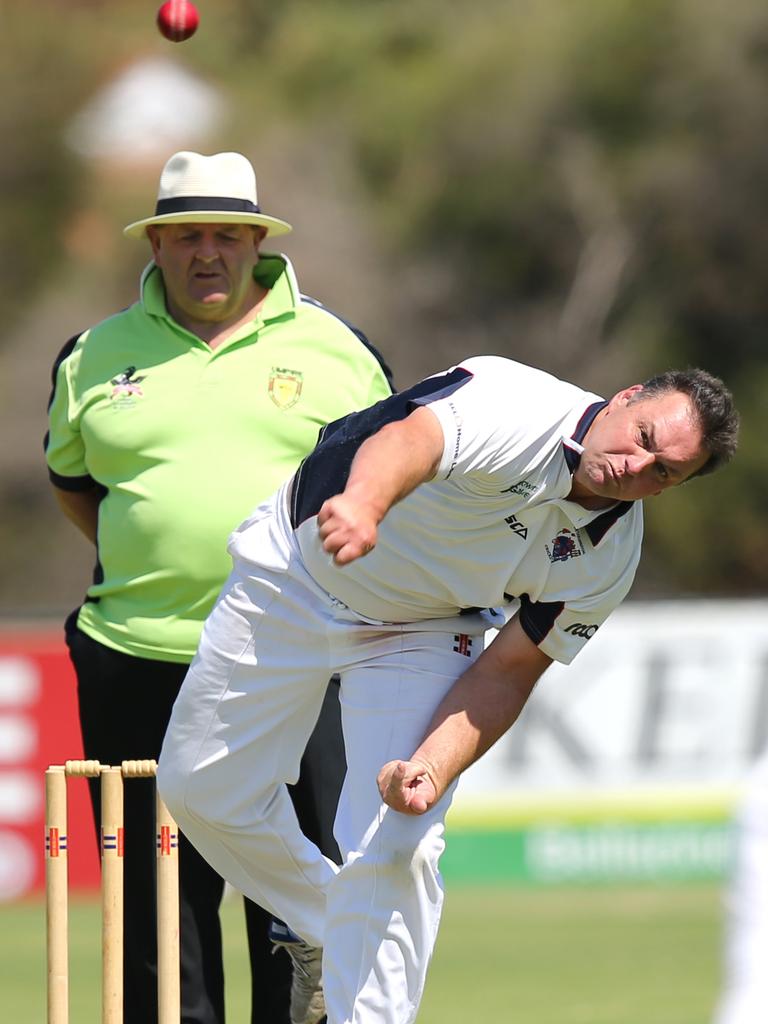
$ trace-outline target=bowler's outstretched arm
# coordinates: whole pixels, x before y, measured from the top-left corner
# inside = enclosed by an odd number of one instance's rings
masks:
[[[383,766],[378,776],[378,785],[383,801],[396,810],[413,814],[423,813],[435,803],[458,775],[482,756],[515,722],[538,680],[552,661],[525,635],[518,618],[514,618],[504,626],[495,639],[471,667],[457,680],[437,709],[423,740],[408,761],[392,761]]]
[[[325,550],[332,555],[337,564],[344,565],[370,552],[376,543],[378,526],[391,507],[424,482],[433,478],[443,453],[444,435],[438,419],[427,407],[420,407],[401,420],[386,425],[362,444],[354,458],[344,491],[324,502],[318,514],[319,533]]]

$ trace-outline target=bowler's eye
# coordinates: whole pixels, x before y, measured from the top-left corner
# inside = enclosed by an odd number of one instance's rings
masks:
[[[669,472],[666,467],[663,463],[655,462],[655,469],[658,476],[662,481],[666,481],[669,477]]]

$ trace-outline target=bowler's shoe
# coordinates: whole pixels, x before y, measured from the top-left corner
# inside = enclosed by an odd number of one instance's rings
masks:
[[[322,985],[321,969],[322,963],[322,948],[310,946],[286,925],[273,918],[269,927],[269,937],[273,945],[273,953],[279,948],[285,948],[292,960],[293,965],[290,1010],[291,1024],[325,1024],[325,1006]]]

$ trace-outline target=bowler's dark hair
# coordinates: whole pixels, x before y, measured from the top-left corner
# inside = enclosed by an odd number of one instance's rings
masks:
[[[729,461],[735,453],[738,441],[739,419],[731,393],[720,379],[701,369],[670,370],[651,378],[642,385],[642,390],[635,393],[628,404],[639,402],[673,392],[679,392],[688,396],[692,409],[702,433],[702,444],[710,456],[704,466],[691,476],[701,476],[712,472]]]

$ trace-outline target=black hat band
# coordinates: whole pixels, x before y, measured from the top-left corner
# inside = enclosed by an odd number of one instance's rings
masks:
[[[260,214],[260,207],[249,200],[226,197],[211,197],[185,196],[183,197],[163,199],[158,200],[156,205],[155,216],[162,216],[174,213],[212,211],[232,212],[252,214]]]

